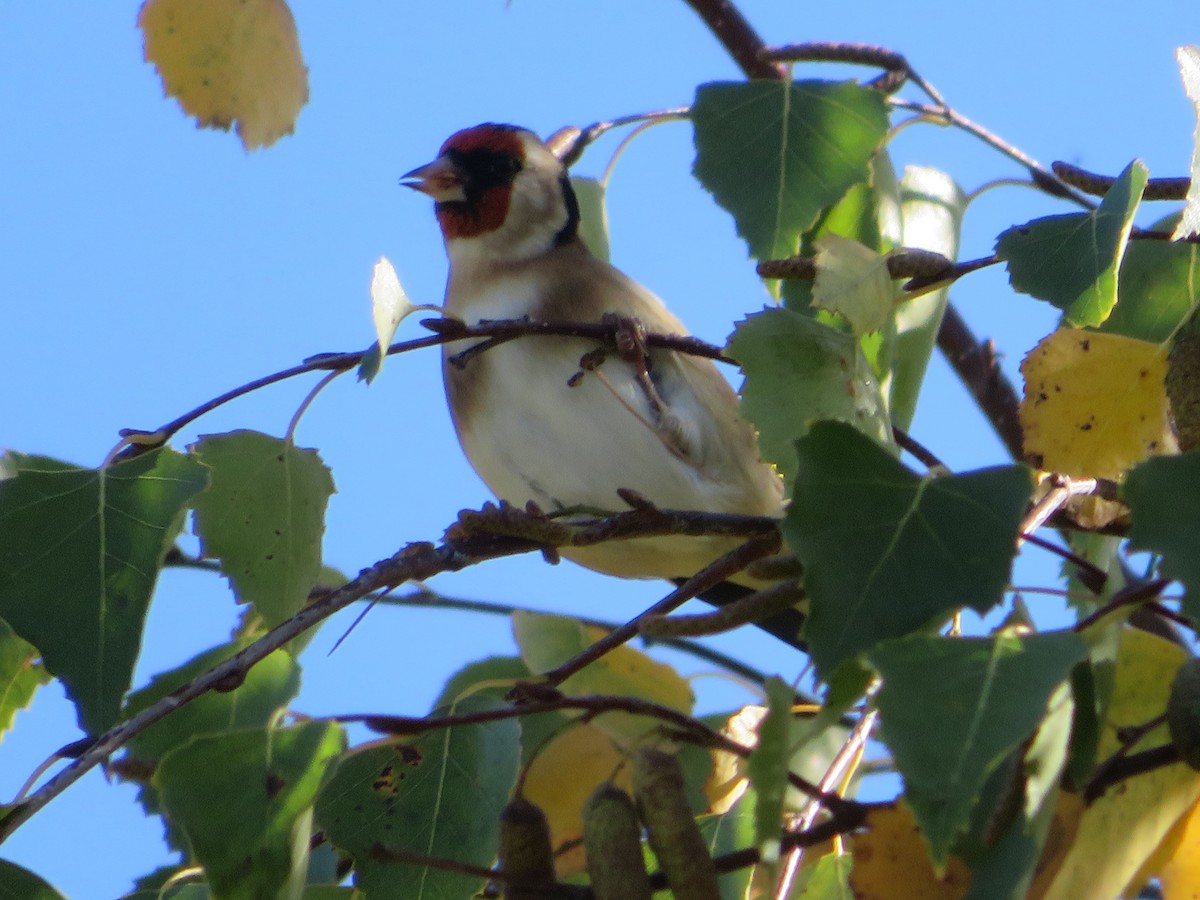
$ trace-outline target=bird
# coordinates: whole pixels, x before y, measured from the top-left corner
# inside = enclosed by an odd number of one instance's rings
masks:
[[[581,361],[597,344],[575,336],[538,337],[496,343],[462,357],[472,339],[444,343],[442,365],[445,394],[458,439],[471,465],[497,498],[521,509],[531,504],[548,513],[579,508],[610,511],[627,508],[617,491],[632,491],[659,508],[783,517],[785,488],[777,470],[761,458],[754,428],[741,416],[736,393],[711,360],[667,349],[650,349],[644,369],[611,353],[595,369],[581,370]],[[687,336],[687,329],[653,292],[589,251],[580,235],[580,210],[564,162],[530,129],[488,122],[458,131],[444,141],[435,160],[404,175],[400,182],[433,198],[449,264],[444,313],[469,325],[505,319],[599,323],[613,316],[640,323],[649,332]],[[662,536],[629,539],[561,550],[561,555],[588,568],[624,578],[686,579],[741,543],[737,537]],[[765,627],[795,645],[803,617],[785,613]],[[718,604],[762,585],[742,574],[716,592]]]

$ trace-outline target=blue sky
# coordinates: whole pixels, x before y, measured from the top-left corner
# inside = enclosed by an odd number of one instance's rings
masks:
[[[333,4],[304,0],[292,4],[312,82],[294,137],[247,156],[233,136],[194,129],[143,60],[134,4],[0,5],[0,210],[0,309],[8,346],[0,361],[0,445],[96,466],[124,427],[152,428],[228,388],[318,352],[362,348],[372,340],[368,287],[373,261],[387,254],[416,302],[439,303],[446,271],[441,244],[427,199],[397,187],[398,176],[431,158],[449,132],[482,121],[510,121],[540,131],[690,102],[696,84],[740,75],[689,9],[679,2],[475,2]],[[1044,162],[1058,158],[1113,175],[1138,156],[1156,176],[1185,174],[1195,122],[1177,76],[1174,47],[1200,41],[1190,3],[1150,0],[1114,15],[1085,2],[803,4],[754,0],[741,6],[769,42],[834,39],[884,44],[901,51],[957,108]],[[322,394],[299,426],[298,444],[319,448],[337,483],[326,534],[326,561],[352,573],[410,540],[435,539],[460,508],[478,507],[489,495],[460,456],[443,403],[435,352],[393,358],[370,389],[343,377]],[[609,189],[613,261],[664,297],[698,335],[721,342],[735,320],[768,300],[727,217],[691,178],[691,132],[686,122],[652,129],[622,155]],[[305,684],[297,708],[306,712],[424,712],[446,676],[466,661],[512,650],[505,621],[468,615],[376,609],[332,656],[328,652],[358,610],[328,623],[304,658]],[[168,858],[157,822],[140,816],[132,789],[92,773],[0,846],[0,856],[30,866],[71,897],[112,897]],[[630,617],[661,594],[654,583],[617,584],[566,565],[551,569],[533,558],[505,561],[435,581],[447,593],[616,618]],[[171,571],[161,579],[135,684],[224,639],[236,614],[228,594],[212,576]],[[957,284],[952,296],[977,332],[996,338],[1008,372],[1056,320],[1047,307],[1009,291],[1003,272],[986,270]],[[956,469],[1003,462],[1003,455],[963,392],[937,364],[912,432]],[[9,799],[47,754],[79,736],[72,709],[54,685],[44,688],[0,745],[0,799]],[[968,192],[994,178],[1021,175],[1011,163],[966,135],[925,125],[905,130],[891,146],[895,162],[946,168]],[[1069,209],[1022,188],[1004,188],[984,195],[968,212],[963,256],[987,255],[997,234],[1010,224]],[[245,426],[281,435],[311,380],[266,389],[202,420],[179,440]],[[790,677],[796,660],[758,634],[722,638],[720,646]],[[696,684],[707,709],[732,708],[753,698],[736,686],[705,677]],[[616,141],[608,139],[588,153],[575,171],[601,174]],[[1018,578],[1049,579],[1055,564],[1034,559]],[[806,67],[805,77],[842,77],[847,69]],[[702,667],[673,657],[689,673]]]

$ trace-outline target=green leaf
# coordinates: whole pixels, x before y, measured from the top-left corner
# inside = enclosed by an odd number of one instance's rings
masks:
[[[996,253],[1007,262],[1012,288],[1046,301],[1064,311],[1066,320],[1074,326],[1097,326],[1105,320],[1117,302],[1117,276],[1133,222],[1148,176],[1145,165],[1135,160],[1121,173],[1096,210],[1042,218],[1005,230],[997,240]]]
[[[571,176],[570,180],[578,202],[580,213],[580,235],[590,252],[598,258],[606,261],[610,260],[609,230],[605,199],[606,189],[604,183],[594,178],[579,176]]]
[[[850,326],[857,337],[881,329],[890,319],[893,309],[893,286],[885,256],[854,240],[833,233],[816,240],[815,275],[813,290],[813,306],[841,315]]]
[[[820,421],[797,444],[800,464],[791,506],[782,527],[785,538],[804,566],[810,609],[805,632],[818,673],[826,678],[839,664],[884,641],[937,623],[966,605],[982,613],[1000,601],[1008,581],[1017,530],[1032,489],[1030,472],[1022,466],[999,467],[966,474],[917,477],[879,446],[845,424]]]
[[[171,822],[183,831],[195,856],[203,867],[214,895],[224,898],[278,897],[285,889],[303,885],[311,828],[312,806],[327,772],[343,750],[344,738],[339,725],[315,721],[287,728],[247,730],[200,736],[169,753],[160,763],[154,779]]]
[[[240,602],[251,603],[270,628],[287,619],[301,608],[321,573],[321,545],[327,501],[334,491],[332,477],[315,450],[298,449],[292,443],[259,433],[245,430],[203,437],[193,449],[194,454],[212,473],[212,487],[196,501],[195,528],[206,556],[218,558]]]
[[[739,323],[728,343],[728,352],[738,360],[746,379],[742,388],[741,411],[759,432],[759,443],[764,459],[776,465],[789,485],[796,475],[795,441],[806,434],[812,422],[823,419],[844,420],[883,444],[890,444],[890,426],[877,381],[855,338],[790,309],[773,308],[751,315]]]
[[[795,900],[854,900],[856,895],[848,883],[853,863],[853,856],[849,853],[830,852],[820,857],[817,862],[801,869],[797,876],[796,887],[788,896]]]
[[[697,821],[713,858],[755,845],[755,796],[752,788],[746,790],[733,806],[727,812],[702,816]],[[744,900],[754,873],[753,867],[746,867],[719,874],[719,887],[722,900]]]
[[[1121,493],[1131,510],[1130,546],[1135,549],[1150,550],[1162,555],[1159,570],[1162,576],[1182,581],[1187,591],[1183,604],[1183,613],[1194,619],[1200,618],[1200,450],[1177,456],[1152,458],[1131,470],[1125,480]]]
[[[528,680],[534,675],[521,658],[513,656],[496,656],[470,663],[449,677],[432,708],[449,707],[469,696],[488,696],[500,702],[517,681]],[[554,736],[565,729],[572,720],[565,712],[553,711],[521,716],[521,764],[526,765],[539,753]]]
[[[1200,247],[1197,243],[1154,240],[1130,241],[1121,265],[1119,280],[1119,302],[1098,330],[1158,343],[1168,340],[1200,305]],[[1173,213],[1150,226],[1155,230],[1170,230],[1178,219],[1178,213]]]
[[[949,285],[897,304],[889,396],[891,419],[900,429],[909,429],[914,415],[919,395],[948,299]],[[900,184],[904,246],[938,252],[950,259],[957,259],[963,215],[968,201],[965,194],[950,176],[936,169],[910,166],[906,168]]]
[[[738,232],[746,241],[752,256],[761,259],[792,255],[798,250],[800,234],[812,228],[822,210],[835,204],[854,185],[869,180],[868,164],[885,137],[888,124],[886,104],[882,94],[851,82],[783,81],[708,83],[698,88],[692,111],[697,155],[692,171],[720,205],[734,215]]]
[[[300,686],[300,667],[286,651],[280,650],[271,654],[249,669],[242,683],[232,690],[206,693],[134,736],[126,746],[130,758],[145,762],[154,762],[195,736],[248,728],[265,727],[298,693]],[[250,638],[205,651],[177,668],[156,675],[147,686],[129,695],[121,717],[130,718],[251,644]]]
[[[877,697],[882,735],[905,782],[905,796],[928,843],[935,866],[945,864],[955,839],[966,824],[986,778],[1012,750],[1032,734],[1045,714],[1050,697],[1069,675],[1071,668],[1087,654],[1084,638],[1070,631],[1023,636],[1004,634],[989,638],[948,638],[915,634],[880,644],[867,655],[884,680]],[[930,728],[930,710],[937,710],[937,728]]]
[[[1186,95],[1193,105],[1197,123],[1193,136],[1193,144],[1191,160],[1189,168],[1190,182],[1183,215],[1173,235],[1174,241],[1185,237],[1200,234],[1200,46],[1187,45],[1177,48],[1176,55]]]
[[[746,774],[757,799],[755,817],[755,845],[761,848],[769,842],[777,842],[782,828],[783,805],[788,786],[787,775],[789,769],[792,720],[791,714],[794,692],[790,685],[778,677],[772,676],[766,680],[767,712],[758,729],[758,741],[746,763]]]
[[[869,168],[871,173],[869,181],[854,184],[836,204],[823,211],[814,227],[801,235],[798,250],[799,255],[813,256],[817,240],[828,235],[837,235],[855,240],[867,247],[882,253],[892,249],[901,239],[899,186],[887,152],[883,149],[872,158]],[[787,278],[778,288],[785,308],[808,314],[812,312],[812,280]]]
[[[129,687],[140,644],[145,617],[163,557],[181,529],[185,504],[205,486],[207,476],[201,465],[166,447],[96,471],[43,457],[9,454],[2,466],[12,476],[0,481],[0,614],[18,635],[38,648],[47,671],[61,679],[77,708],[80,724],[90,735],[100,733],[117,719],[121,699]]]
[[[50,676],[37,660],[39,656],[37,648],[20,638],[4,620],[0,619],[0,740],[5,732],[11,728],[17,712],[29,706],[36,688],[50,681]]]
[[[374,900],[461,900],[480,887],[480,879],[389,859],[389,851],[432,855],[482,866],[492,865],[498,846],[498,818],[516,778],[519,758],[519,726],[509,719],[427,732],[406,743],[399,741],[373,745],[347,755],[318,799],[316,819],[334,845],[355,857],[355,885]],[[459,714],[497,709],[500,705],[488,697],[470,697],[453,708]]]
[[[5,900],[65,900],[64,896],[38,875],[14,863],[0,859],[0,896]]]

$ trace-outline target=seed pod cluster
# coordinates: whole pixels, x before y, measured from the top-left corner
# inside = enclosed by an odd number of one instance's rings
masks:
[[[1169,398],[1175,434],[1181,450],[1188,451],[1200,447],[1200,324],[1194,319],[1175,336],[1170,352],[1165,386]]]
[[[545,816],[539,807],[521,797],[516,797],[506,805],[500,816],[499,841],[500,867],[507,877],[504,884],[503,900],[542,900],[553,893],[556,883],[556,878],[549,826]]]
[[[657,750],[642,748],[634,755],[633,786],[637,809],[646,827],[650,844],[664,872],[676,900],[720,900],[717,873],[706,843],[687,802],[682,772],[675,757]]]
[[[1195,770],[1200,770],[1200,659],[1189,659],[1179,668],[1172,682],[1166,710],[1166,717],[1171,740],[1185,763]]]
[[[596,900],[651,900],[652,892],[649,877],[646,871],[641,843],[641,828],[632,799],[622,790],[607,782],[600,785],[587,800],[583,809],[583,838],[592,890]]]

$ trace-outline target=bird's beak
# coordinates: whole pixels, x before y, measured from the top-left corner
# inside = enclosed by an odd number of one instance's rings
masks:
[[[466,195],[463,185],[463,178],[461,172],[447,156],[442,156],[433,162],[417,168],[402,176],[400,184],[426,194],[439,202],[466,201]]]

